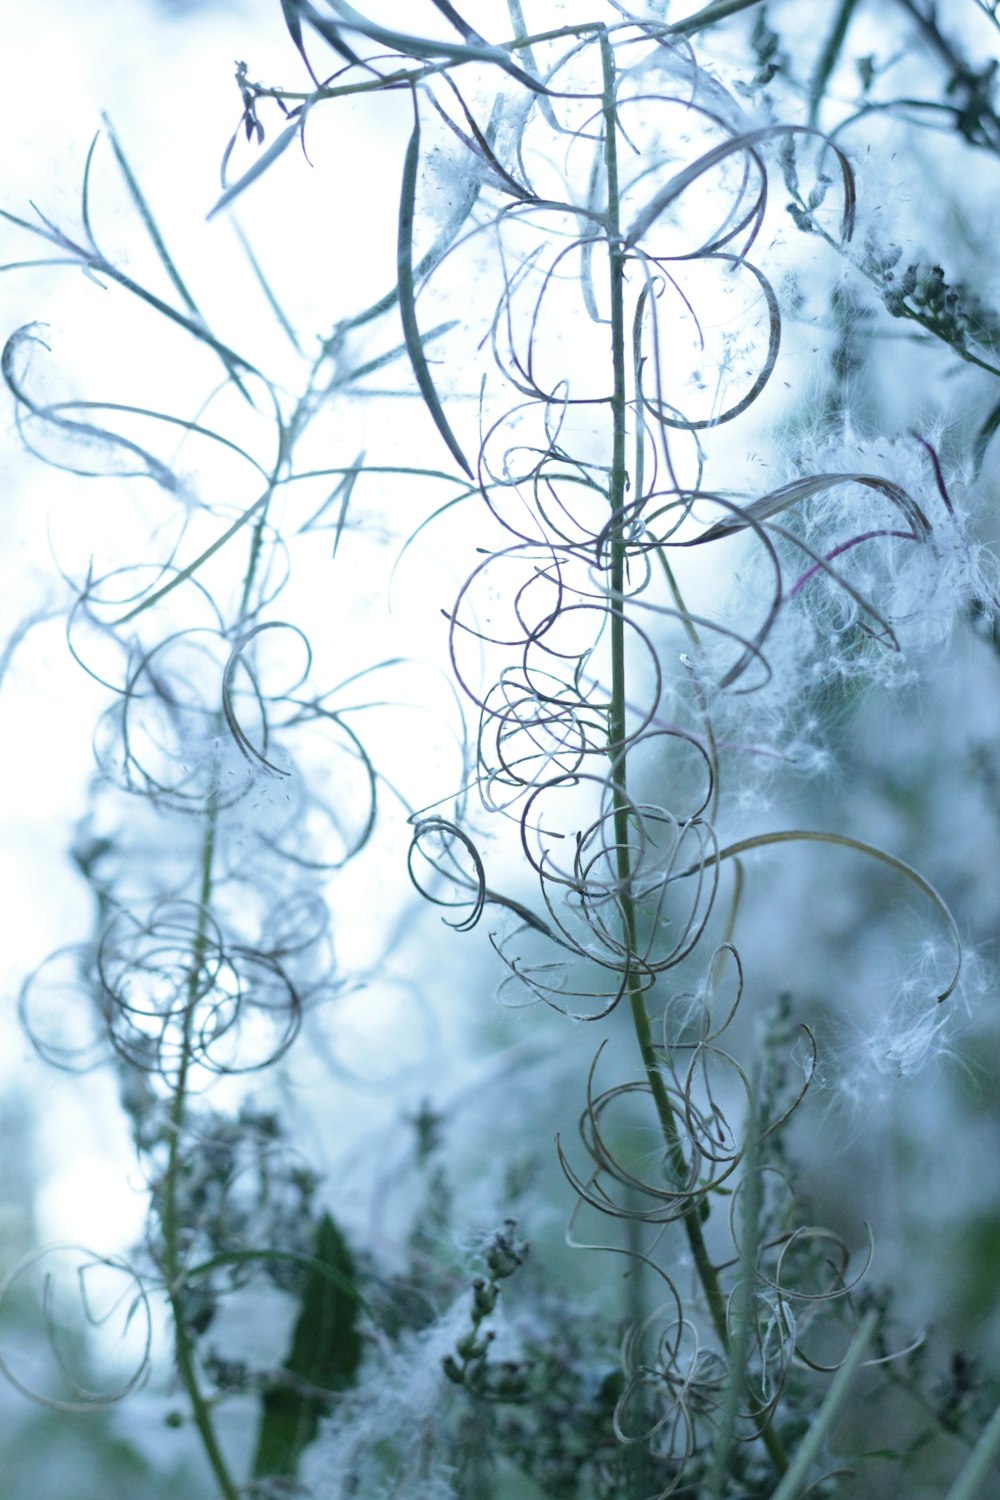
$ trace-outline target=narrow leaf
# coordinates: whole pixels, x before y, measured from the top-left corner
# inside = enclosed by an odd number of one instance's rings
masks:
[[[850,1385],[863,1358],[875,1328],[876,1314],[870,1310],[862,1320],[846,1359],[837,1371],[820,1408],[807,1433],[792,1458],[790,1465],[773,1495],[771,1500],[800,1500],[808,1486],[810,1470],[848,1394]]]
[[[433,420],[452,455],[469,478],[473,477],[471,469],[448,423],[432,380],[416,318],[412,253],[416,189],[420,155],[420,124],[417,103],[414,96],[414,126],[408,145],[404,165],[399,215],[397,264],[400,312],[407,351],[421,394]]]
[[[212,543],[206,548],[188,565],[173,575],[167,583],[143,599],[130,610],[116,619],[113,623],[116,628],[127,623],[155,605],[194,574],[240,530],[266,507],[272,493],[270,485],[259,498],[246,510]]]
[[[280,0],[283,17],[288,31],[315,85],[319,88],[319,82],[307,56],[304,45],[299,8],[296,0]]]
[[[779,134],[806,134],[820,136],[836,156],[841,169],[844,194],[844,207],[841,226],[842,239],[850,241],[853,231],[855,214],[856,194],[853,172],[845,155],[816,130],[798,126],[765,126],[728,139],[707,152],[670,179],[638,214],[627,234],[625,247],[630,248],[637,243],[669,205],[675,201],[688,186],[713,167],[735,152],[749,150]]]
[[[484,38],[478,33],[464,20],[450,3],[450,0],[432,0],[432,2],[439,11],[459,32],[467,42],[484,44]]]
[[[395,361],[408,355],[407,347],[404,343],[376,356],[355,368],[333,384],[332,389],[356,385],[369,376],[384,369]],[[458,320],[449,320],[422,334],[422,341],[425,346],[458,326]]]
[[[303,353],[296,334],[275,295],[248,241],[234,217],[231,223],[262,291],[277,320],[298,354]]]
[[[91,226],[89,208],[89,188],[93,159],[100,133],[96,132],[92,139],[85,162],[81,192],[81,218],[88,241],[91,246],[96,248],[96,243]]]
[[[972,1500],[981,1495],[983,1486],[997,1463],[1000,1452],[1000,1408],[998,1408],[981,1434],[973,1450],[948,1493],[946,1500]]]
[[[207,215],[209,220],[230,203],[267,170],[278,157],[284,152],[301,129],[305,114],[305,110],[274,140],[269,148],[263,152],[240,179],[225,190]]]
[[[363,61],[356,52],[345,43],[339,33],[339,23],[331,21],[321,15],[305,0],[295,0],[295,8],[299,15],[305,14],[311,25],[345,61],[353,65],[364,66]]]
[[[251,363],[224,344],[211,333],[200,320],[183,313],[103,259],[88,257],[84,267],[115,282],[133,294],[217,352],[228,367],[233,365],[264,380],[263,376]]]
[[[833,26],[821,53],[809,84],[809,124],[815,126],[817,122],[820,108],[828,83],[842,52],[853,14],[857,5],[857,0],[841,0]]]
[[[370,21],[344,0],[330,0],[331,5],[351,29],[409,58],[442,59],[456,65],[466,61],[494,63],[535,93],[545,95],[550,91],[511,61],[502,48],[482,43],[454,43],[425,38],[384,27]],[[310,5],[307,12],[309,21],[315,26],[320,19]]]
[[[362,449],[356,457],[351,467],[345,471],[334,489],[316,512],[299,529],[299,534],[316,528],[319,521],[329,507],[340,497],[341,503],[336,525],[332,557],[336,556],[354,486],[360,473],[364,468],[366,450]]]
[[[117,163],[132,199],[140,215],[146,230],[166,273],[189,311],[196,317],[200,317],[199,310],[170,255],[144,195],[125,155],[107,115],[101,115]]]
[[[508,10],[514,31],[516,45],[528,64],[528,70],[532,76],[540,79],[540,71],[528,38],[528,31],[520,0],[507,0]],[[539,100],[539,111],[551,128],[558,131],[560,127],[547,94],[543,93]]]
[[[759,4],[762,0],[711,0],[713,1],[691,16],[670,26],[669,31],[679,35],[690,36],[732,15]]]
[[[976,435],[973,446],[974,460],[974,474],[977,479],[980,475],[985,458],[986,450],[990,441],[1000,427],[1000,404],[997,404],[981,425]]]
[[[185,306],[196,322],[207,327],[200,311],[167,249],[165,242],[107,115],[102,117],[117,164],[162,266]],[[217,350],[231,379],[248,401],[250,397],[238,373],[239,361],[232,361],[220,346]],[[85,221],[88,234],[93,242],[89,221]],[[88,172],[90,163],[88,156]]]
[[[697,545],[735,534],[753,523],[759,523],[819,493],[840,485],[855,484],[880,492],[900,509],[910,523],[915,537],[922,538],[930,534],[931,528],[926,516],[920,507],[903,488],[880,476],[851,472],[847,473],[826,473],[797,479],[736,510],[701,534],[691,545]]]

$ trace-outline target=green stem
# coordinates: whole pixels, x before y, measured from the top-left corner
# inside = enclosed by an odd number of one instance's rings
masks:
[[[213,1426],[210,1407],[199,1385],[193,1344],[184,1321],[183,1290],[185,1279],[179,1236],[178,1192],[181,1142],[186,1115],[188,1078],[191,1064],[191,1040],[198,984],[207,949],[207,914],[210,897],[218,817],[217,794],[213,791],[209,800],[208,819],[202,853],[202,875],[198,915],[188,979],[178,1072],[169,1117],[170,1144],[165,1179],[161,1227],[163,1238],[163,1268],[174,1325],[175,1352],[178,1371],[190,1405],[192,1416],[206,1455],[225,1500],[239,1500],[239,1490],[230,1473]]]
[[[184,1320],[183,1289],[187,1277],[181,1254],[177,1201],[181,1158],[181,1144],[187,1107],[187,1089],[192,1057],[192,1039],[198,988],[208,946],[208,920],[218,828],[218,787],[216,774],[209,795],[202,853],[198,910],[188,978],[177,1079],[169,1116],[170,1144],[164,1184],[164,1204],[161,1219],[163,1242],[163,1268],[174,1325],[175,1352],[178,1370],[207,1459],[225,1500],[239,1500],[240,1491],[231,1475],[215,1433],[211,1410],[199,1384],[194,1347]],[[253,530],[239,608],[239,623],[246,619],[253,583],[260,561],[262,538],[268,503],[289,445],[289,434],[283,430],[272,481],[262,500],[261,512]],[[222,731],[222,714],[217,715],[216,732]]]
[[[759,1096],[760,1076],[746,1122],[744,1167],[745,1171],[741,1206],[742,1225],[736,1229],[736,1244],[740,1265],[740,1278],[733,1301],[733,1331],[729,1356],[729,1377],[720,1410],[713,1447],[713,1456],[704,1500],[724,1500],[732,1457],[738,1438],[737,1431],[741,1400],[747,1390],[746,1364],[750,1354],[754,1328],[755,1275],[761,1239],[760,1223],[763,1208],[762,1195],[762,1175],[758,1169],[759,1123],[755,1100]]]
[[[684,20],[671,25],[669,29],[672,33],[685,36],[690,36],[733,15],[759,4],[762,0],[715,0]]]
[[[707,813],[709,821],[714,821],[718,806],[720,791],[718,750],[713,726],[702,689],[696,683],[695,688],[698,704],[701,711],[712,781],[712,795]],[[664,549],[660,547],[657,553],[669,589],[685,632],[696,650],[700,650],[701,638],[688,610]]]
[[[604,143],[608,190],[608,233],[613,371],[613,441],[609,496],[612,518],[610,537],[611,681],[608,750],[612,762],[611,785],[618,886],[627,969],[626,984],[635,1034],[648,1083],[673,1171],[681,1183],[687,1178],[688,1167],[673,1110],[656,1055],[642,977],[631,956],[638,950],[630,840],[626,742],[625,579],[626,549],[625,526],[627,407],[624,293],[626,254],[621,236],[616,133],[615,65],[607,30],[602,28]],[[724,1295],[701,1230],[700,1201],[692,1200],[681,1220],[715,1331],[727,1353],[730,1346]],[[768,1428],[761,1434],[779,1473],[787,1469],[787,1458],[777,1436]]]
[[[874,1330],[877,1319],[873,1310],[864,1314],[847,1357],[839,1367],[820,1408],[794,1455],[793,1461],[770,1500],[799,1500],[808,1483],[810,1471],[831,1429],[848,1393],[852,1379],[863,1359]]]

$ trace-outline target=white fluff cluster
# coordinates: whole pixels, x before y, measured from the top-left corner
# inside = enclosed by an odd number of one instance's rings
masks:
[[[441,1461],[441,1429],[450,1409],[454,1392],[442,1373],[442,1362],[467,1324],[466,1298],[429,1328],[379,1348],[367,1363],[365,1375],[355,1388],[346,1394],[305,1457],[302,1477],[323,1500],[343,1500],[360,1496],[373,1500],[459,1500],[450,1474]]]
[[[721,691],[710,686],[723,680],[741,651],[731,638],[707,636],[702,660],[703,686],[711,690],[723,738],[732,745],[777,752],[789,765],[822,766],[825,752],[803,728],[812,717],[809,706],[838,683],[871,683],[894,689],[913,681],[919,654],[945,643],[957,619],[975,601],[997,598],[997,580],[983,550],[971,540],[967,532],[968,492],[962,478],[947,474],[945,493],[939,488],[931,452],[916,435],[875,442],[860,441],[847,428],[841,440],[810,449],[808,466],[792,459],[775,489],[806,474],[871,476],[894,487],[888,494],[858,482],[835,483],[760,522],[777,554],[781,577],[759,536],[750,529],[720,544],[720,560],[732,568],[729,594],[718,614],[722,624],[745,640],[754,641],[779,593],[780,608],[758,651],[731,687]],[[908,513],[894,497],[898,489],[913,503]]]

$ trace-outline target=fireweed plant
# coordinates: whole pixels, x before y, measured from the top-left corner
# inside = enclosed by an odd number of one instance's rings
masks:
[[[281,0],[306,81],[299,91],[262,84],[238,65],[243,119],[225,155],[218,217],[236,214],[325,112],[375,103],[405,121],[392,287],[312,342],[300,333],[241,232],[266,313],[288,343],[272,378],[197,304],[110,123],[90,148],[77,224],[4,212],[5,223],[47,247],[31,265],[71,265],[187,342],[205,393],[195,412],[125,401],[46,398],[47,330],[31,323],[8,337],[1,366],[22,440],[47,463],[157,495],[141,561],[66,577],[68,650],[108,696],[94,739],[97,778],[72,854],[95,899],[94,936],[49,957],[23,984],[20,1015],[36,1050],[57,1069],[113,1068],[149,1195],[147,1233],[128,1261],[65,1247],[37,1252],[6,1275],[6,1299],[38,1292],[53,1357],[47,1386],[2,1350],[5,1373],[26,1393],[68,1412],[118,1401],[148,1379],[165,1326],[173,1348],[169,1423],[197,1434],[216,1496],[776,1497],[864,1493],[865,1459],[833,1436],[854,1392],[905,1392],[927,1419],[917,1439],[878,1452],[903,1468],[939,1431],[957,1436],[949,1500],[980,1494],[1000,1447],[994,1393],[963,1364],[939,1379],[864,1278],[872,1254],[811,1223],[786,1129],[824,1064],[788,996],[764,1010],[749,1047],[738,1023],[746,979],[737,936],[759,849],[805,845],[811,858],[879,864],[925,916],[927,959],[874,1030],[872,1064],[884,1079],[911,1074],[938,1048],[961,981],[963,945],[944,897],[901,857],[835,827],[762,827],[754,799],[774,762],[809,761],[807,721],[823,694],[890,680],[963,609],[991,623],[996,596],[964,520],[965,489],[931,433],[859,439],[848,414],[857,281],[949,349],[995,373],[994,320],[934,267],[906,266],[859,199],[853,137],[871,113],[936,106],[873,99],[824,133],[821,112],[855,9],[843,3],[805,86],[777,93],[792,67],[761,6],[718,0],[686,22],[612,3],[544,30],[513,0],[487,37],[445,0],[412,9],[428,32],[399,32],[399,8]],[[455,1257],[455,1193],[433,1100],[411,1122],[419,1209],[402,1247],[362,1242],[260,1085],[294,1065],[299,1035],[336,1037],[349,998],[387,981],[408,998],[409,908],[391,911],[379,956],[345,973],[333,941],[353,883],[377,882],[392,859],[457,932],[487,931],[505,1005],[547,1007],[596,1037],[579,1090],[577,1139],[564,1123],[556,1145],[574,1254],[606,1266],[606,1296],[575,1300],[528,1248],[533,1204],[511,1163],[507,1217]],[[424,668],[404,654],[333,670],[346,651],[296,580],[395,537],[400,571],[423,549],[472,560],[441,610],[448,670]],[[831,314],[844,336],[810,426],[780,408],[784,298],[801,314],[795,258],[806,244],[829,252]],[[104,250],[91,184],[103,160],[114,168],[156,262],[148,284]],[[59,1269],[75,1278],[91,1331],[119,1328],[134,1368],[109,1382],[61,1332],[53,1294]],[[983,151],[1000,146],[986,75],[957,59],[947,122]],[[396,410],[418,410],[427,463],[400,461],[380,415],[371,428],[384,452],[353,449],[343,409]],[[761,441],[758,413],[790,433],[785,473],[751,491],[712,478]],[[429,798],[385,738],[427,735],[440,720],[441,784]],[[262,1323],[280,1305],[285,1333],[263,1355],[233,1354],[224,1335],[227,1305]],[[751,66],[707,69],[698,48],[733,19]],[[401,533],[399,495],[429,495],[419,525]],[[409,850],[387,833],[386,807],[406,812]],[[974,457],[982,462],[1000,407],[983,421]]]

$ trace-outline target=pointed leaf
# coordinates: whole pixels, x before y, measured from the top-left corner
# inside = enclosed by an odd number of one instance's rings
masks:
[[[450,3],[450,0],[432,0],[432,2],[440,12],[459,32],[467,42],[484,43],[483,37],[478,33],[464,20]]]
[[[626,238],[626,247],[631,248],[637,243],[670,204],[676,200],[689,185],[728,156],[736,152],[750,150],[780,134],[805,134],[819,136],[835,154],[841,169],[844,194],[844,207],[841,226],[842,239],[849,241],[852,236],[855,216],[856,194],[853,172],[845,155],[817,131],[801,126],[766,126],[730,138],[710,150],[676,174],[660,189],[635,218]]]
[[[296,0],[280,0],[283,17],[288,31],[314,83],[319,88],[319,82],[307,56],[304,45],[300,14],[300,7]]]
[[[998,1408],[985,1428],[945,1500],[972,1500],[983,1495],[983,1488],[996,1466],[1000,1452],[1000,1408]]]
[[[305,109],[274,141],[269,148],[261,154],[242,177],[224,191],[207,216],[209,220],[238,196],[270,167],[275,160],[284,152],[301,129],[305,116]]]
[[[869,1310],[862,1320],[846,1358],[838,1370],[806,1435],[793,1455],[789,1466],[773,1495],[771,1500],[799,1500],[809,1486],[812,1467],[824,1444],[848,1393],[853,1378],[864,1357],[875,1328],[876,1314]]]
[[[911,525],[916,538],[930,535],[930,524],[921,508],[904,489],[881,476],[850,472],[812,475],[795,480],[734,511],[708,529],[691,544],[698,545],[734,534],[754,523],[759,523],[816,494],[840,485],[855,484],[880,492],[901,510]]]
[[[675,23],[668,28],[670,32],[685,36],[690,36],[730,16],[761,3],[763,0],[712,0],[712,2],[684,20]]]
[[[397,264],[400,312],[407,351],[421,394],[434,422],[451,453],[465,473],[472,479],[472,471],[447,421],[430,374],[416,317],[413,265],[413,230],[416,190],[420,151],[420,125],[418,108],[414,97],[414,126],[408,145],[404,165],[399,215]]]
[[[494,63],[535,93],[544,95],[551,92],[511,61],[502,48],[481,42],[460,44],[419,37],[413,34],[401,32],[371,22],[345,0],[328,0],[332,8],[343,17],[349,28],[409,58],[444,59],[456,65],[466,61]],[[319,30],[321,19],[310,5],[307,14],[311,23]],[[326,26],[338,34],[344,24],[326,22]],[[320,32],[330,40],[327,29]]]
[[[316,1436],[320,1418],[329,1405],[322,1393],[342,1391],[355,1382],[363,1348],[357,1325],[359,1298],[354,1288],[355,1266],[345,1240],[329,1214],[324,1214],[316,1230],[313,1260],[302,1291],[300,1310],[283,1372],[287,1379],[275,1383],[263,1393],[261,1421],[253,1473],[258,1478],[268,1475],[294,1476],[303,1450]],[[336,1280],[331,1280],[326,1271],[336,1271]]]
[[[159,228],[107,115],[101,115],[117,163],[129,192],[164,269],[190,313],[199,318],[201,314],[167,249]]]

